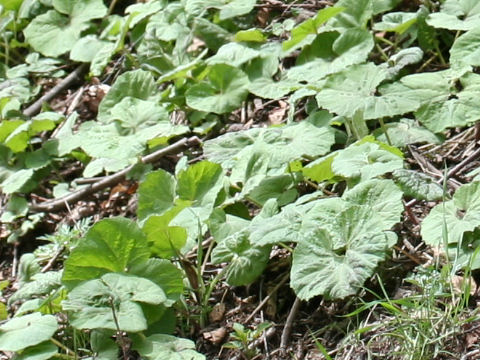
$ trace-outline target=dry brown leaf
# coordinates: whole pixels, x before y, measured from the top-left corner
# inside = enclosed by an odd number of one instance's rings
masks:
[[[187,48],[187,52],[194,52],[201,48],[205,47],[205,42],[200,39],[195,37],[193,40],[191,45]]]
[[[213,308],[209,315],[209,319],[211,323],[218,322],[219,322],[224,319],[223,318],[225,314],[226,308],[224,303],[217,303]]]
[[[279,101],[279,107],[277,107],[270,112],[268,116],[269,122],[272,125],[278,125],[282,123],[284,118],[287,111],[287,103],[283,101]]]
[[[223,326],[219,328],[209,332],[204,332],[203,335],[204,338],[214,344],[218,344],[222,342],[225,337],[227,333],[226,329]]]
[[[257,13],[257,20],[260,26],[260,27],[264,27],[267,25],[269,18],[270,13],[270,9],[265,7],[264,8],[260,8],[258,12]]]
[[[466,283],[465,285],[465,278],[462,276],[456,275],[452,277],[452,283],[455,293],[459,294],[463,293],[467,285]],[[477,291],[477,285],[475,281],[472,277],[469,277],[470,295],[474,295]]]

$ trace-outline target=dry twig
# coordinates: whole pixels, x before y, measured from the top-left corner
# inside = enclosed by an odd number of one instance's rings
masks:
[[[23,114],[30,117],[38,113],[41,109],[43,103],[48,102],[58,95],[61,92],[69,87],[72,83],[80,78],[87,68],[87,64],[85,63],[78,67],[58,84],[27,108],[23,112]]]
[[[52,212],[64,208],[69,204],[77,201],[87,196],[96,192],[112,186],[122,181],[135,165],[132,165],[114,174],[105,177],[89,186],[57,199],[52,200],[39,204],[33,204],[29,207],[31,211],[40,212]],[[185,147],[196,145],[200,143],[200,139],[195,136],[188,138],[184,138],[173,144],[152,153],[141,158],[141,163],[152,163],[169,154],[179,152]]]

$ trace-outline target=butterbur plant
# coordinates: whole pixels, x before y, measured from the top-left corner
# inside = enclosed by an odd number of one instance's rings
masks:
[[[113,218],[97,222],[73,250],[65,263],[65,268],[56,281],[50,280],[51,288],[58,289],[62,285],[66,292],[62,297],[57,315],[68,314],[68,325],[77,331],[102,329],[105,335],[102,341],[108,345],[98,347],[107,352],[119,347],[110,338],[116,338],[125,357],[131,349],[124,337],[124,333],[135,335],[139,342],[137,350],[141,353],[148,347],[145,342],[155,347],[161,353],[168,355],[175,343],[182,340],[166,334],[156,334],[155,329],[160,323],[163,329],[175,327],[171,322],[170,309],[179,298],[183,291],[183,281],[181,272],[169,261],[152,257],[147,238],[133,221],[123,218]],[[20,354],[37,354],[45,352],[45,360],[58,351],[57,344],[61,350],[69,349],[69,344],[62,344],[57,338],[58,325],[56,316],[34,313],[15,317],[0,327],[0,349],[7,351],[14,351]],[[49,272],[35,276],[32,282],[24,285],[21,290],[29,288],[32,295],[35,291],[39,294],[39,287],[45,289],[48,283],[46,276],[56,272]],[[195,353],[193,344],[188,342],[180,347],[190,354]],[[157,354],[147,354],[146,358],[156,359]],[[13,341],[18,337],[26,339],[22,342]],[[96,352],[92,339],[92,355]],[[92,332],[92,338],[99,339],[96,333]],[[31,306],[29,310],[37,310]]]

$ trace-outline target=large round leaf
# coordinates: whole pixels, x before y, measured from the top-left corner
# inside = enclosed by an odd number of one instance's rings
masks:
[[[152,281],[144,278],[113,273],[103,275],[101,279],[90,280],[74,288],[69,294],[68,299],[62,303],[64,309],[72,312],[71,322],[74,327],[81,329],[104,329],[117,330],[117,323],[120,330],[133,332],[144,331],[147,327],[147,321],[143,313],[140,303],[159,305],[164,303],[167,299],[164,291]]]
[[[226,113],[234,110],[239,107],[248,94],[247,88],[249,83],[248,77],[241,70],[225,64],[218,64],[211,67],[208,77],[211,82],[205,82],[194,85],[187,90],[186,95],[186,100],[188,105],[193,108],[202,111],[220,114]]]
[[[480,182],[475,182],[470,184],[464,185],[458,189],[451,200],[434,207],[426,218],[422,221],[421,234],[423,239],[428,245],[437,246],[443,243],[445,235],[448,243],[457,243],[461,242],[466,232],[472,232],[476,227],[480,226]],[[442,230],[445,229],[446,233]]]
[[[94,279],[99,277],[108,272],[128,272],[130,268],[134,265],[148,260],[150,253],[147,243],[146,237],[138,227],[135,222],[124,218],[112,218],[103,220],[95,224],[87,233],[85,237],[75,249],[71,253],[66,263],[62,280],[67,286],[72,287],[85,280]]]
[[[73,46],[80,37],[80,33],[87,26],[83,23],[70,24],[70,19],[54,10],[51,10],[37,17],[25,28],[24,33],[26,39],[31,46],[37,51],[46,56],[56,57],[72,49]]]
[[[480,25],[480,2],[469,0],[446,0],[442,5],[440,12],[430,14],[427,19],[428,24],[436,28],[442,28],[452,30],[470,30]]]
[[[228,266],[226,275],[228,283],[232,285],[245,285],[252,282],[262,273],[266,266],[269,259],[271,245],[261,246],[257,246],[251,243],[249,239],[249,232],[244,230],[234,234],[221,242],[212,252],[212,263],[231,262]]]
[[[299,298],[306,300],[318,295],[322,295],[332,298],[342,298],[356,293],[368,277],[372,276],[375,268],[385,257],[388,249],[395,243],[396,237],[394,233],[377,230],[375,222],[371,220],[371,212],[367,211],[359,206],[351,206],[339,214],[335,219],[330,230],[318,229],[306,235],[294,251],[291,273],[291,286]]]
[[[37,312],[35,313],[11,319],[0,327],[0,350],[7,351],[18,351],[41,343],[50,339],[58,328],[57,322],[54,316],[50,315],[43,315]]]
[[[387,79],[388,71],[371,63],[367,64],[354,65],[339,73],[330,76],[321,91],[316,96],[317,103],[322,107],[330,111],[346,117],[351,118],[358,112],[362,113],[364,119],[373,119],[398,115],[416,110],[421,104],[411,99],[405,98],[396,93],[386,93],[380,96],[376,94],[377,88],[383,80]]]
[[[190,340],[163,334],[156,334],[146,338],[142,337],[134,338],[133,345],[133,349],[138,351],[142,356],[149,360],[162,360],[166,359],[173,360],[204,360],[205,356],[196,352],[194,342]]]

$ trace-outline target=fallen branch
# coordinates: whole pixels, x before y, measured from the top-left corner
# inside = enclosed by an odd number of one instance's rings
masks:
[[[112,186],[122,181],[135,165],[134,164],[114,174],[102,178],[99,181],[79,190],[57,199],[55,199],[38,204],[33,204],[30,206],[30,210],[36,212],[50,212],[65,208],[69,204],[76,202],[87,196],[96,192]],[[184,138],[164,148],[158,150],[141,158],[140,161],[145,164],[154,162],[168,154],[177,153],[185,147],[187,147],[200,144],[201,142],[199,138],[195,136],[188,138]]]
[[[273,294],[289,279],[289,273],[287,273],[268,295],[264,298],[261,302],[248,317],[243,323],[247,324],[252,320],[255,315],[268,301]]]
[[[449,178],[455,175],[467,165],[471,163],[471,161],[478,157],[480,154],[480,148],[479,148],[472,153],[459,163],[448,171],[447,176]]]
[[[280,348],[283,354],[284,352],[285,354],[289,340],[294,320],[299,310],[301,304],[301,300],[297,297],[296,297],[288,316],[281,336],[281,341]]]
[[[32,116],[37,114],[41,109],[43,103],[48,102],[58,95],[61,92],[69,87],[74,81],[78,80],[87,69],[87,64],[85,63],[78,67],[53,88],[24,110],[23,113],[26,116]]]

